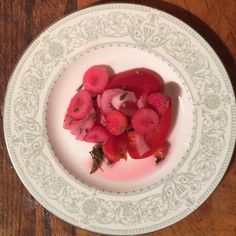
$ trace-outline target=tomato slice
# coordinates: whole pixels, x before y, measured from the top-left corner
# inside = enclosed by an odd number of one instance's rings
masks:
[[[146,143],[150,148],[151,149],[144,153],[139,152],[140,147],[136,146],[139,144],[133,142],[133,138],[131,137],[135,135],[135,133],[131,134],[133,135],[128,134],[128,151],[130,156],[135,159],[140,159],[148,157],[152,155],[162,146],[166,139],[171,125],[172,112],[172,108],[171,99],[170,102],[169,106],[165,112],[160,115],[160,120],[159,124],[156,129],[149,133],[144,135],[144,140],[145,138]],[[131,131],[129,132],[133,132],[135,131]]]
[[[144,154],[149,151],[150,151],[150,147],[149,146],[145,140],[143,135],[139,134],[134,130],[129,132],[128,133],[128,150],[129,154],[132,158],[137,159],[142,158],[143,154]]]
[[[125,133],[123,134],[118,136],[112,136],[104,143],[103,147],[103,151],[105,155],[105,156],[110,162],[114,163],[118,161],[123,158],[124,159],[126,160],[127,158],[127,138],[128,140],[127,133]]]
[[[163,90],[163,81],[160,75],[153,71],[149,69],[141,68],[135,68],[137,69],[133,69],[118,73],[110,77],[110,79],[106,89],[120,88],[125,90],[134,92],[137,97],[143,96],[147,96],[155,92],[162,92]]]

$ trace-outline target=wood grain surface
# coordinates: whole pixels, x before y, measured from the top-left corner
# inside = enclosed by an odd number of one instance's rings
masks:
[[[46,27],[56,20],[68,13],[88,6],[92,4],[110,2],[112,1],[86,0],[0,0],[0,79],[1,113],[1,125],[2,127],[2,115],[4,96],[7,84],[11,73],[17,62],[29,43]],[[53,235],[60,236],[93,236],[97,234],[79,229],[59,219],[50,213],[39,204],[34,199],[22,184],[13,168],[8,155],[4,139],[3,129],[1,126],[0,158],[0,236],[34,236],[48,236]],[[234,89],[236,88],[236,0],[168,0],[164,1],[156,0],[138,0],[125,2],[144,4],[159,9],[163,10],[176,16],[186,22],[201,34],[210,44],[216,51],[219,56],[222,60],[230,76]],[[236,153],[234,152],[232,160],[227,172],[217,189],[203,205],[188,217],[181,221],[167,228],[148,234],[149,236],[180,235],[195,235],[199,236],[204,235],[217,235],[236,236]]]

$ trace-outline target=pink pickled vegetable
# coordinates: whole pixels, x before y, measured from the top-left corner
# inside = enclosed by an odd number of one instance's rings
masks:
[[[74,119],[74,118],[67,114],[66,114],[63,124],[63,128],[65,129],[69,129],[70,126]]]
[[[83,119],[88,113],[91,110],[92,106],[92,100],[90,95],[87,91],[83,90],[80,91],[74,95],[74,96],[71,100],[69,106],[67,110],[69,115],[72,117],[74,117],[76,119]]]
[[[102,65],[96,65],[89,68],[85,73],[83,77],[83,84],[76,90],[78,91],[72,98],[67,109],[63,124],[63,127],[68,130],[79,140],[96,144],[90,153],[93,160],[93,165],[91,169],[91,174],[100,168],[105,158],[109,163],[114,163],[122,159],[127,160],[127,154],[134,159],[140,159],[152,156],[156,156],[162,159],[167,155],[169,147],[166,140],[171,126],[172,110],[172,103],[171,98],[164,94],[164,83],[160,75],[154,71],[146,68],[135,68],[115,74],[109,67]]]
[[[105,115],[106,114],[110,112],[114,109],[111,103],[113,97],[118,94],[122,93],[125,90],[119,89],[109,89],[111,90],[107,90],[102,94],[101,101],[101,108]]]
[[[158,126],[159,122],[159,117],[157,113],[153,110],[148,108],[141,108],[143,109],[139,109],[137,113],[132,117],[131,122],[135,131],[140,134],[145,134],[150,132],[156,128]]]
[[[84,139],[84,141],[89,142],[95,143],[104,142],[108,139],[111,135],[105,127],[100,125],[95,125],[94,127],[89,130]]]
[[[168,108],[170,105],[170,98],[164,94],[162,93],[154,93],[150,95],[147,100],[148,104],[149,104],[154,107],[157,112],[161,114],[165,112]]]
[[[112,106],[116,109],[119,110],[122,105],[126,102],[136,102],[137,100],[137,99],[134,93],[129,91],[122,91],[122,92],[114,96],[113,97],[111,101]]]
[[[96,110],[92,109],[91,110],[87,116],[83,119],[73,119],[70,123],[69,127],[67,128],[70,130],[71,134],[76,136],[77,139],[82,140],[83,140],[85,136],[88,132],[94,125],[95,121],[95,111]]]
[[[108,83],[110,75],[109,76],[109,72],[106,66],[96,65],[97,66],[93,66],[86,71],[83,78],[83,84],[86,90],[88,90],[88,91],[96,94],[101,93],[103,92]]]
[[[120,112],[115,110],[107,114],[106,118],[106,122],[107,128],[111,134],[116,135],[116,136],[122,134],[126,129],[128,125],[128,120],[126,116]]]

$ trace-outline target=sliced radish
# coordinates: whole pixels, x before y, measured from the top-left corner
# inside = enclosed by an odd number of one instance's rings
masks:
[[[63,128],[65,129],[69,129],[69,128],[71,124],[74,119],[74,118],[67,114],[66,114],[63,124]]]
[[[89,142],[95,143],[104,142],[108,139],[111,135],[105,127],[100,125],[95,125],[94,127],[89,130],[84,139],[84,141]]]
[[[126,102],[128,101],[131,102],[136,102],[137,100],[137,99],[134,93],[129,91],[123,91],[123,92],[118,94],[114,96],[113,97],[111,101],[112,106],[116,109],[119,110],[122,105]]]
[[[106,118],[106,122],[107,128],[111,134],[118,136],[119,135],[123,133],[127,128],[128,124],[128,120],[126,116],[120,112],[115,110],[114,110],[107,114]]]
[[[67,110],[69,115],[77,119],[83,119],[88,113],[91,110],[92,106],[92,100],[90,95],[87,91],[83,90],[80,91],[74,95],[74,96],[71,100]]]
[[[79,130],[84,121],[84,119],[79,120],[75,119],[74,118],[70,124],[69,128],[68,129],[72,135],[77,135],[78,132],[81,132]]]
[[[83,119],[77,120],[79,119],[73,119],[68,128],[70,130],[71,134],[76,136],[77,139],[82,140],[83,140],[85,136],[88,132],[94,125],[95,121],[95,118],[96,114],[94,109],[91,109],[91,110],[87,116]]]
[[[113,97],[118,94],[122,93],[125,90],[119,89],[109,89],[111,90],[107,90],[102,94],[101,101],[101,108],[105,115],[106,114],[110,112],[114,109],[111,103]]]
[[[83,78],[83,84],[86,90],[88,90],[88,91],[96,94],[101,93],[103,92],[108,83],[110,75],[108,70],[106,66],[96,65],[94,66],[93,66],[86,71]]]
[[[139,109],[144,108],[146,108],[147,104],[147,98],[144,96],[140,96],[140,97],[137,102],[137,105]]]
[[[76,135],[76,139],[80,140],[84,140],[84,138],[90,130],[94,125],[94,120],[89,118],[90,119],[86,119],[80,127],[79,131],[74,135]]]
[[[165,112],[168,108],[170,105],[170,98],[164,94],[162,93],[154,93],[150,95],[147,100],[148,104],[149,104],[154,107],[157,112],[161,114]]]
[[[145,134],[150,132],[156,128],[158,126],[159,122],[159,117],[157,113],[153,110],[148,108],[143,108],[139,110],[138,111],[132,118],[131,122],[133,126],[134,129],[140,134]]]

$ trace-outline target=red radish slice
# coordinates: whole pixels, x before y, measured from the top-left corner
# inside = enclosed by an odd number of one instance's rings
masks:
[[[163,81],[159,74],[149,69],[141,68],[135,68],[137,69],[133,69],[119,73],[116,74],[110,77],[109,82],[106,88],[107,89],[121,88],[122,89],[134,92],[138,98],[141,96],[147,96],[153,93],[163,91]]]
[[[96,65],[97,66],[93,66],[86,71],[83,78],[83,84],[86,90],[88,90],[88,91],[96,94],[101,93],[103,92],[105,87],[106,87],[110,77],[109,72],[106,66]]]
[[[150,132],[156,128],[158,126],[159,122],[159,117],[157,113],[153,110],[148,108],[143,108],[139,110],[138,111],[132,118],[131,122],[133,126],[134,129],[140,134],[145,134]]]
[[[68,129],[70,130],[71,134],[76,136],[77,139],[82,140],[83,140],[88,131],[93,127],[95,122],[95,118],[96,114],[94,109],[92,109],[86,117],[86,118],[78,120],[74,119],[72,121]]]
[[[137,105],[139,109],[144,108],[146,108],[147,104],[147,98],[144,96],[140,96],[140,97],[137,102]]]
[[[71,123],[70,124],[69,128],[68,128],[72,135],[76,135],[78,133],[81,126],[84,121],[84,119],[80,120],[73,119]]]
[[[126,129],[128,125],[128,120],[126,116],[120,112],[115,110],[107,114],[106,118],[107,128],[111,134],[118,136],[119,135],[123,133]]]
[[[111,90],[107,90],[102,94],[101,101],[101,108],[105,115],[106,114],[110,112],[114,109],[111,103],[113,97],[118,94],[122,93],[125,90],[119,89],[109,89]]]
[[[70,116],[67,114],[66,114],[63,124],[63,128],[65,129],[69,129],[69,128],[71,124],[74,119],[74,118]]]
[[[84,139],[84,141],[89,142],[95,143],[104,142],[108,139],[111,135],[105,127],[100,125],[95,125],[94,127],[89,130]]]
[[[126,102],[128,101],[131,102],[136,102],[137,100],[137,99],[134,93],[129,91],[123,91],[122,93],[115,95],[112,99],[111,103],[114,108],[118,110],[119,110],[122,105]]]
[[[123,133],[122,135],[118,136],[112,136],[104,143],[103,147],[103,151],[105,156],[110,162],[114,163],[120,160],[121,159],[127,159],[127,133]]]
[[[125,115],[131,117],[135,114],[138,110],[137,104],[133,102],[128,102],[130,101],[126,102],[120,107],[119,111],[123,113]]]
[[[71,100],[69,106],[67,110],[69,115],[75,118],[76,119],[83,119],[88,113],[91,110],[92,106],[92,100],[90,95],[87,91],[83,90],[80,91],[74,95],[74,96]]]
[[[141,157],[144,154],[149,151],[150,151],[150,148],[146,141],[145,142],[144,136],[139,134],[135,131],[130,131],[129,133],[128,131],[128,136],[129,140],[128,149],[129,154],[131,157],[136,159]]]
[[[164,113],[168,108],[170,105],[170,98],[164,94],[162,93],[154,93],[150,95],[147,100],[148,104],[149,104],[154,107],[156,111],[160,114]]]
[[[76,134],[74,135],[76,135],[76,139],[80,140],[84,140],[85,137],[89,131],[94,125],[95,121],[93,118],[89,118],[85,120],[80,127],[80,128]]]

